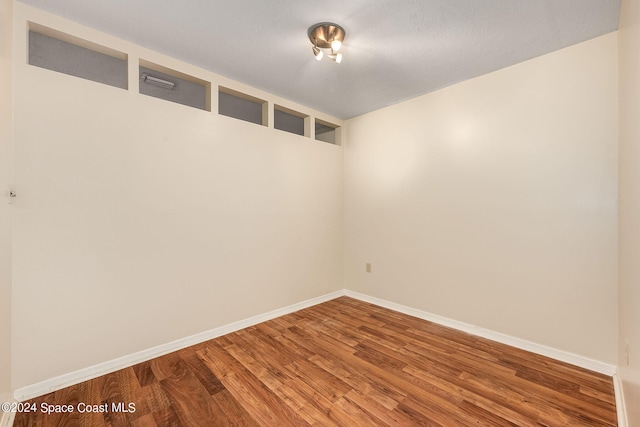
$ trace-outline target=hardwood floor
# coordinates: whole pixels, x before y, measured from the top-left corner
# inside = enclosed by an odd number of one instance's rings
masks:
[[[35,414],[18,414],[14,426],[304,426],[308,425],[381,426],[616,426],[616,415],[612,378],[353,299],[343,297],[297,312],[28,401],[39,408]],[[43,415],[40,408],[65,404],[73,405],[74,413]],[[108,412],[78,413],[83,404],[102,405],[90,408]],[[126,408],[129,403],[135,404],[135,412],[113,411]]]

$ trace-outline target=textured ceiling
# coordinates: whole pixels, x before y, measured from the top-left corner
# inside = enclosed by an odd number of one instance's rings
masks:
[[[532,58],[616,30],[618,25],[619,0],[325,0],[319,1],[297,0],[23,0],[23,2],[152,49],[343,119],[349,118]],[[346,29],[343,63],[337,64],[326,58],[318,63],[312,55],[306,29],[313,24],[324,21],[336,22]]]

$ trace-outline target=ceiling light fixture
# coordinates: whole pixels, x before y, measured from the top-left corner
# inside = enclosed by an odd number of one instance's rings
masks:
[[[156,77],[150,75],[146,73],[142,73],[142,78],[143,82],[152,85],[168,89],[172,89],[175,87],[175,83],[173,82]]]
[[[317,60],[321,60],[323,56],[323,52],[322,49],[330,49],[330,52],[327,56],[337,63],[341,62],[343,57],[342,53],[338,53],[342,46],[346,34],[344,29],[340,26],[336,24],[328,22],[323,22],[311,26],[308,30],[308,36],[313,45],[312,48],[312,52]]]

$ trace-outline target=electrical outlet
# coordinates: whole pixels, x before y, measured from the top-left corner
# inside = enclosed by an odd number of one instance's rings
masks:
[[[625,341],[624,357],[624,361],[626,366],[629,366],[630,362],[630,350],[629,341],[627,338]]]
[[[13,187],[9,187],[9,190],[8,194],[9,198],[8,203],[12,205],[16,197],[16,193]]]
[[[371,263],[366,263],[366,264],[365,268],[367,273],[371,273],[372,269],[371,267]]]

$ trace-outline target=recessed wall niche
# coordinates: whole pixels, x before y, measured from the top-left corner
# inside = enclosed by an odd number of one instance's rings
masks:
[[[161,65],[141,59],[137,64],[128,64],[128,54],[33,22],[27,22],[28,32],[27,51],[27,63],[33,66],[100,83],[128,90],[130,71],[134,71],[137,65],[139,82],[137,91],[141,94],[211,112],[211,104],[214,100],[210,82]],[[308,137],[314,134],[316,140],[342,146],[340,126],[321,120],[309,115],[224,86],[218,86],[218,114],[227,116],[298,135]]]
[[[172,102],[208,111],[211,111],[210,92],[210,83],[200,79],[141,59],[139,66],[139,93]]]
[[[330,143],[336,145],[341,145],[341,128],[338,126],[322,120],[316,118],[315,123],[315,139],[319,141]]]
[[[309,116],[291,109],[278,105],[274,105],[274,128],[280,130],[303,136],[309,136]]]
[[[128,88],[127,69],[127,54],[33,23],[29,23],[28,42],[28,63],[35,66],[77,77],[124,89]]]
[[[222,115],[265,126],[268,126],[268,104],[266,101],[225,87],[219,86],[218,95],[218,113]]]

